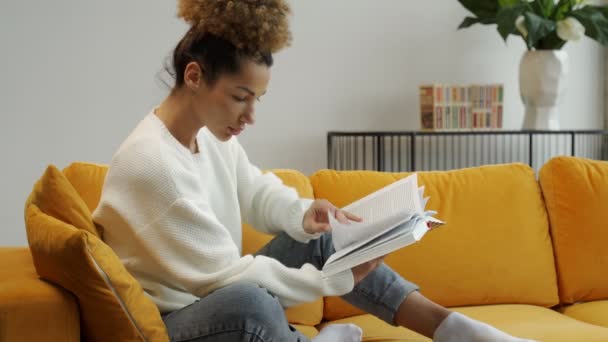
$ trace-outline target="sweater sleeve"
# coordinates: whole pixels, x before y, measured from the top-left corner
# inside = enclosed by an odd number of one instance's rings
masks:
[[[320,296],[342,295],[351,291],[354,285],[352,272],[348,270],[327,278],[311,264],[306,264],[299,268],[288,268],[276,260],[265,256],[248,256],[240,257],[238,249],[227,230],[213,215],[212,211],[205,204],[184,198],[179,198],[159,217],[139,232],[139,238],[142,246],[152,258],[152,262],[158,266],[154,267],[162,272],[156,276],[171,282],[174,287],[183,289],[196,296],[201,297],[216,289],[238,282],[253,282],[267,289],[278,297],[283,306],[290,306],[301,303],[313,301]]]
[[[264,174],[255,166],[251,164],[243,148],[235,139],[236,150],[237,184],[239,203],[243,220],[252,225],[255,229],[265,233],[274,234],[284,231],[296,240],[305,243],[320,236],[320,234],[309,234],[303,230],[303,218],[306,211],[314,200],[299,198],[298,194],[295,189],[284,185],[282,181],[274,174],[270,172]]]

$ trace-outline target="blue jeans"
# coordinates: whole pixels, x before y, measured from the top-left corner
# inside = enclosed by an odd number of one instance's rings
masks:
[[[161,315],[172,341],[237,342],[245,341],[256,342],[304,342],[310,340],[287,323],[284,311],[277,298],[265,289],[253,283],[237,283],[217,290],[198,300],[194,303],[179,310]],[[417,286],[405,280],[386,265],[382,264],[354,287],[352,292],[341,297],[366,312],[394,325],[395,314],[399,306],[411,292],[418,290]],[[307,263],[321,269],[325,262],[334,251],[330,233],[326,233],[319,238],[306,244],[300,243],[282,232],[255,254],[271,257],[292,268],[298,268]]]

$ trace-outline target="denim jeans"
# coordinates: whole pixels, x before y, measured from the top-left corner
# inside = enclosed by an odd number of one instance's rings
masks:
[[[167,328],[171,341],[238,342],[244,341],[257,342],[304,342],[310,340],[288,324],[284,311],[276,297],[265,289],[253,283],[237,283],[217,290],[198,300],[194,303],[179,310],[161,315]],[[416,285],[405,280],[385,264],[381,265],[355,286],[352,292],[342,296],[344,300],[394,326],[395,314],[399,306],[411,292],[418,290]],[[326,233],[319,238],[306,244],[301,243],[282,233],[276,237],[259,251],[255,255],[263,255],[274,258],[288,267],[297,268],[308,262],[320,270],[325,262],[334,251],[330,233]]]

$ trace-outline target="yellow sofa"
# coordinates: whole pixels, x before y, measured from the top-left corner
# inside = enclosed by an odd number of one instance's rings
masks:
[[[540,171],[538,181],[533,170],[524,164],[495,165],[441,172],[419,172],[419,180],[431,197],[428,207],[439,211],[438,217],[449,224],[430,233],[419,243],[391,254],[386,261],[393,269],[420,286],[423,294],[441,304],[518,336],[549,342],[608,341],[608,233],[608,163],[560,156],[548,162]],[[75,341],[84,339],[79,301],[76,295],[46,280],[39,279],[29,248],[0,248],[0,342],[40,340]],[[287,310],[287,318],[299,329],[311,337],[326,324],[351,322],[363,327],[365,341],[430,341],[424,337],[402,328],[392,327],[336,298],[325,298]],[[409,174],[360,171],[343,171],[321,170],[308,177],[294,170],[274,170],[287,185],[295,187],[303,197],[326,198],[339,207]],[[74,163],[62,171],[91,211],[97,205],[107,166],[85,163]],[[244,225],[243,254],[254,252],[271,238]],[[89,335],[87,339],[104,340],[104,331],[93,338]]]

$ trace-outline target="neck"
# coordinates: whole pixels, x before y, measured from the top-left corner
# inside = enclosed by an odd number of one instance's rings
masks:
[[[196,136],[198,132],[205,125],[198,120],[193,109],[191,97],[180,90],[170,92],[171,93],[159,106],[154,112],[164,124],[172,135],[184,146],[194,152],[197,152],[196,143]]]

